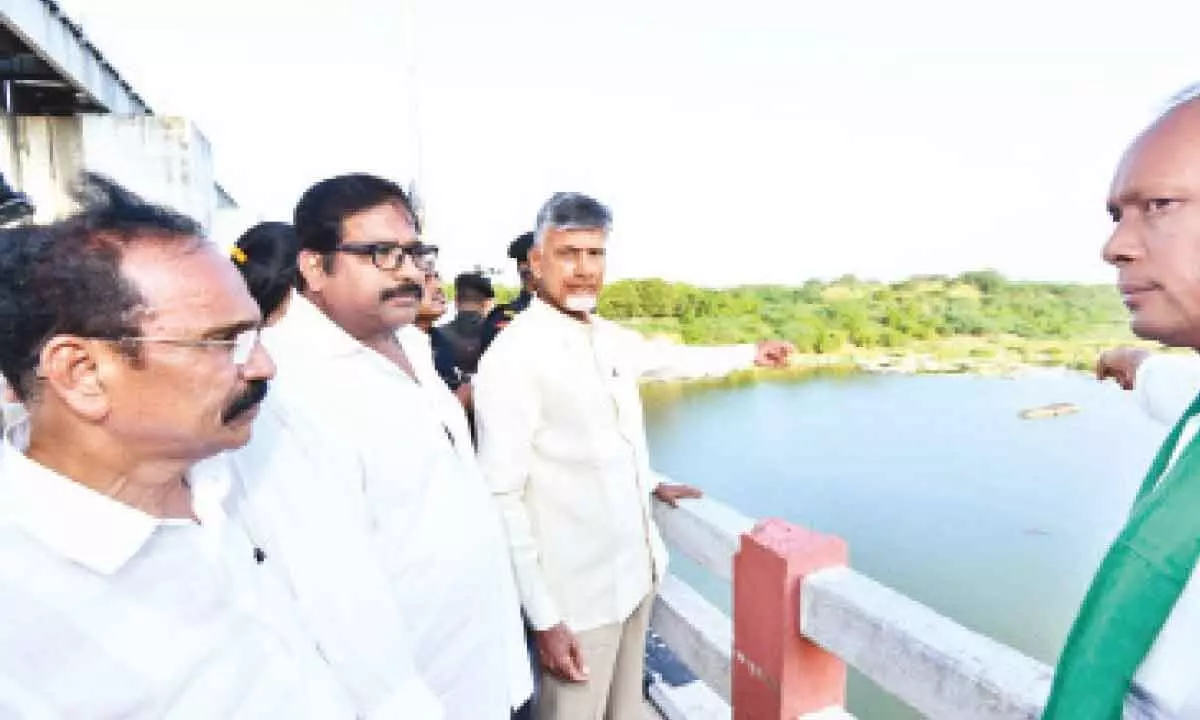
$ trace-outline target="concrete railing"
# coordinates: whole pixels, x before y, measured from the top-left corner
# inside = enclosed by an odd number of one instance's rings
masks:
[[[978,634],[847,567],[845,544],[838,538],[818,534],[778,520],[755,522],[710,499],[681,502],[679,509],[656,504],[655,517],[668,544],[720,578],[733,582],[734,611],[731,619],[679,579],[669,575],[662,583],[651,626],[671,650],[702,681],[681,688],[655,682],[650,693],[667,718],[730,718],[752,720],[794,720],[798,718],[851,718],[844,708],[847,664],[928,718],[1010,720],[1038,718],[1049,689],[1051,668],[985,636]]]
[[[664,641],[670,649],[702,682],[679,686],[656,682],[651,688],[652,698],[668,720],[724,719],[730,717],[732,697],[731,684],[732,673],[733,625],[731,619],[679,578],[669,574],[660,586],[652,617],[652,628]],[[690,500],[674,509],[660,502],[655,505],[655,519],[672,550],[683,553],[718,578],[733,582],[733,557],[737,550],[741,535],[753,529],[753,522],[725,505],[706,499]]]

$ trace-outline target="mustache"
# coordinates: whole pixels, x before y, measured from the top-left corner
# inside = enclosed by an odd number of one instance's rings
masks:
[[[424,288],[420,285],[414,282],[408,281],[391,288],[381,291],[380,297],[381,301],[386,301],[396,297],[407,296],[417,301],[422,300],[424,293]]]
[[[229,423],[260,404],[267,394],[269,387],[268,381],[261,379],[249,381],[246,389],[236,398],[231,402],[222,415],[223,423]]]

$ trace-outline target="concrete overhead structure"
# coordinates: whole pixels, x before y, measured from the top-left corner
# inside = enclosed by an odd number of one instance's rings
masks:
[[[148,199],[176,208],[198,219],[211,234],[223,215],[238,211],[236,201],[215,181],[211,145],[201,132],[188,119],[158,116],[53,0],[0,0],[0,169],[13,187],[26,193],[38,207],[35,219],[45,221],[70,211],[67,188],[83,169],[103,173]]]

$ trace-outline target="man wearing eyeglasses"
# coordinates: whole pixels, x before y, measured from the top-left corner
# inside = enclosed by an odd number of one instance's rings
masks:
[[[228,476],[211,456],[245,444],[274,367],[258,343],[259,311],[232,263],[201,237],[195,221],[141,200],[102,178],[93,177],[81,188],[79,213],[55,224],[0,231],[0,368],[28,415],[5,432],[0,463],[0,717],[243,717],[350,718],[357,714],[295,614],[285,589],[262,571],[260,554],[222,511]]]
[[[410,199],[395,183],[369,175],[346,175],[318,182],[301,197],[293,215],[300,246],[298,291],[281,321],[264,331],[264,341],[278,364],[277,379],[256,428],[256,438],[236,459],[244,493],[239,513],[269,557],[278,559],[323,652],[367,716],[410,719],[504,720],[529,697],[531,684],[511,566],[505,553],[504,531],[478,468],[462,408],[435,371],[427,337],[415,325],[426,275],[435,269],[436,248],[422,243]]]

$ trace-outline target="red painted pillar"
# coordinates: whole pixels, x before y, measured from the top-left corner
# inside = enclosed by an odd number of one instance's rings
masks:
[[[734,654],[732,688],[734,720],[792,720],[805,713],[845,704],[846,669],[843,661],[800,636],[798,614],[801,583],[807,573],[848,564],[847,544],[836,536],[822,535],[777,519],[766,519],[743,536],[734,560]]]

